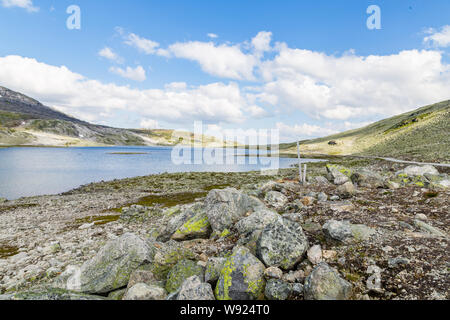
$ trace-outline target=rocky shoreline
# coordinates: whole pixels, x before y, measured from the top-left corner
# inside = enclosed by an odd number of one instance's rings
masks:
[[[330,162],[309,164],[308,184],[304,186],[297,183],[295,168],[281,170],[278,176],[261,176],[258,172],[238,173],[186,173],[158,175],[90,184],[64,194],[20,199],[15,201],[0,201],[0,299],[59,299],[194,300],[231,299],[310,300],[333,299],[377,300],[406,299],[449,299],[448,269],[449,217],[449,169],[429,166],[410,166],[378,160],[334,159]]]

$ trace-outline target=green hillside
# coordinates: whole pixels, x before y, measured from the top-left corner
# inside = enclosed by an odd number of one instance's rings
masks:
[[[450,101],[446,101],[423,107],[416,110],[377,122],[362,128],[345,132],[322,138],[301,142],[302,153],[315,154],[342,155],[363,155],[393,157],[402,159],[434,162],[439,161],[446,162],[450,161]],[[296,143],[279,145],[282,153],[296,153]]]

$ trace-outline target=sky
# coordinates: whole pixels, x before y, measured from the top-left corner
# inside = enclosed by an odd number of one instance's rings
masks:
[[[395,1],[365,0],[328,1],[258,0],[235,1],[191,0],[135,0],[131,1],[117,0],[0,0],[0,85],[21,92],[63,112],[93,123],[125,128],[165,128],[193,130],[194,121],[203,121],[210,129],[278,129],[283,142],[319,137],[363,126],[375,121],[450,98],[450,0],[399,0]],[[376,10],[367,10],[375,4]]]

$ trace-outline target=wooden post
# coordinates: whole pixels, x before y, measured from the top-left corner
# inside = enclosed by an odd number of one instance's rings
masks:
[[[302,173],[301,159],[300,150],[300,145],[298,140],[297,142],[297,147],[298,159],[299,175],[299,183],[302,184],[303,184]]]

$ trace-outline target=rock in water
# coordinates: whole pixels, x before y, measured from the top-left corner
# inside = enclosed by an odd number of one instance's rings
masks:
[[[304,291],[306,300],[347,300],[351,297],[352,291],[352,285],[348,282],[340,277],[337,271],[333,269],[326,263],[320,263],[305,280]]]
[[[180,289],[179,293],[176,300],[200,300],[202,301],[215,300],[214,294],[211,285],[207,283],[202,282],[198,276],[192,276],[185,280],[182,285]]]
[[[249,213],[254,212],[258,209],[265,208],[264,204],[259,200],[257,198],[251,197],[233,188],[229,188],[221,190],[211,190],[205,200],[205,211],[214,232],[220,235],[224,230],[229,228]]]
[[[166,285],[166,290],[170,293],[177,291],[186,279],[192,276],[198,276],[204,278],[203,274],[204,274],[203,268],[195,262],[191,260],[181,260],[171,269],[168,275]]]
[[[79,272],[75,273],[69,281],[74,285],[74,290],[86,293],[107,293],[126,286],[129,280],[131,273],[143,265],[148,265],[152,262],[153,250],[147,243],[132,233],[128,233],[115,240],[110,241],[100,250],[94,258],[84,263]]]
[[[282,269],[289,270],[293,268],[297,263],[301,261],[304,254],[308,248],[308,242],[301,226],[298,224],[289,220],[282,218],[267,226],[262,232],[257,244],[257,256],[268,266],[282,267]]]
[[[138,283],[129,289],[125,295],[122,300],[164,300],[167,295],[166,291],[162,288],[154,285],[150,285],[142,283]]]
[[[265,199],[269,206],[273,207],[277,211],[282,209],[288,202],[288,198],[283,194],[279,192],[275,191],[271,191],[266,194]]]
[[[233,250],[233,254],[229,257],[220,273],[220,276],[215,291],[215,295],[218,300],[251,300],[262,299],[264,296],[265,281],[264,277],[265,265],[254,256],[253,256],[247,248],[239,246],[236,246]]]

